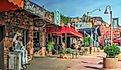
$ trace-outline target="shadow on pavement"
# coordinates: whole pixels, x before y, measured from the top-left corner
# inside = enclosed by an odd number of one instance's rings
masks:
[[[88,63],[89,62],[83,61],[80,62],[84,63]]]
[[[100,62],[97,64],[102,65],[103,65],[103,62]]]
[[[100,68],[95,67],[91,66],[85,66],[83,67],[94,69],[99,70]]]

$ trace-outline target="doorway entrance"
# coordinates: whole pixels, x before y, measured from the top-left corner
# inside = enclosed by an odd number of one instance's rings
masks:
[[[4,70],[4,43],[5,31],[4,26],[0,26],[0,70]]]

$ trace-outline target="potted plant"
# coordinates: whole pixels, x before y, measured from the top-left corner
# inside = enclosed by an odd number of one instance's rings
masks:
[[[92,48],[91,43],[92,45],[93,39],[89,36],[85,37],[84,36],[84,41],[83,46],[88,48],[88,51],[91,55],[92,51],[91,53]]]
[[[120,54],[118,56],[118,60],[121,61],[121,46],[116,46],[120,48]]]
[[[68,58],[66,59],[71,58],[72,58],[72,49],[70,48],[65,48],[67,49],[63,49],[63,54],[62,58]]]
[[[52,55],[52,52],[54,49],[55,42],[53,41],[48,41],[47,46],[47,50],[48,48],[49,55]]]
[[[105,45],[104,51],[106,54],[106,58],[103,58],[103,66],[102,70],[112,69],[115,70],[117,68],[117,64],[118,60],[117,56],[120,52],[120,49],[114,45],[110,46],[112,45],[107,45],[106,47]]]

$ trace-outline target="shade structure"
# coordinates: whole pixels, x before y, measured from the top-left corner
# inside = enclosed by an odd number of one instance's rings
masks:
[[[94,34],[95,28],[82,28],[84,29],[80,29],[79,32],[84,34],[84,32],[89,33],[87,34],[91,34],[91,30],[93,35]]]
[[[100,36],[101,36],[99,28],[96,30],[96,28],[83,28],[79,30],[79,32],[84,34],[85,31],[87,34],[91,34],[92,32],[93,35],[96,34]]]
[[[58,34],[62,34],[67,33],[67,35],[75,36],[79,37],[83,37],[83,34],[80,33],[73,28],[68,26],[62,26],[61,28],[51,27],[47,28],[47,32],[51,34],[55,33]]]
[[[116,38],[118,39],[114,39],[113,42],[114,43],[121,43],[121,38]]]
[[[22,9],[24,6],[24,0],[0,0],[0,12],[12,10]]]

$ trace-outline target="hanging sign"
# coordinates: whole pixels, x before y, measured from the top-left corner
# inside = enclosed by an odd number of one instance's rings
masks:
[[[113,18],[113,25],[112,23],[113,27],[114,28],[118,28],[119,24],[118,21],[119,23],[118,18]]]
[[[41,7],[38,5],[28,0],[25,0],[25,2],[24,9],[29,12],[43,18],[45,15],[45,11],[43,7]]]
[[[55,24],[60,26],[60,14],[58,10],[54,12],[54,24]]]

